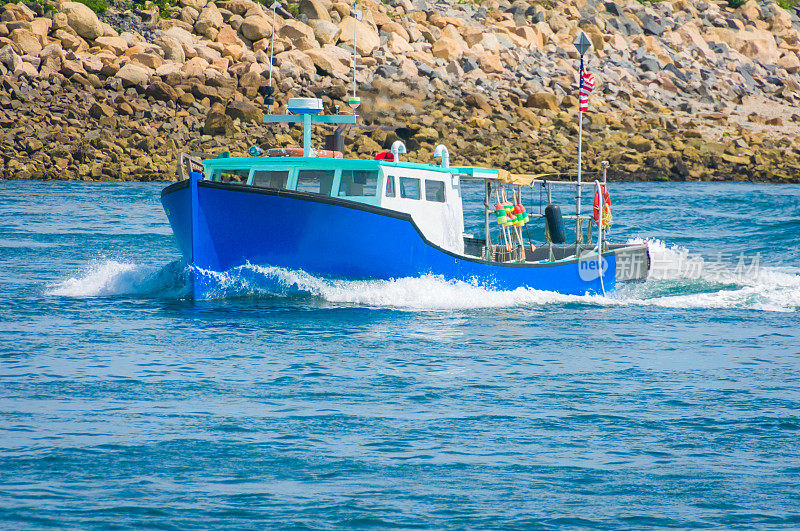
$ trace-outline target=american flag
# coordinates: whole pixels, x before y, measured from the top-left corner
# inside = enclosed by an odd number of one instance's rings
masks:
[[[588,111],[589,105],[588,107],[589,96],[595,86],[595,79],[593,75],[587,71],[584,70],[581,75],[581,79],[579,99],[579,107],[580,111]]]

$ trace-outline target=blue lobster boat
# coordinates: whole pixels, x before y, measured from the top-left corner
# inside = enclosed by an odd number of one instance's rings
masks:
[[[302,271],[325,277],[351,279],[392,279],[430,275],[479,284],[494,289],[508,290],[523,287],[575,295],[600,294],[613,290],[616,282],[645,278],[650,264],[645,245],[612,245],[602,240],[602,221],[596,229],[597,242],[583,241],[582,223],[593,219],[576,212],[576,243],[566,244],[560,211],[541,216],[511,211],[519,202],[517,192],[522,185],[570,185],[581,188],[594,183],[564,183],[512,175],[501,170],[450,167],[446,147],[436,147],[439,164],[423,164],[400,161],[406,147],[399,141],[376,160],[344,159],[340,152],[316,151],[310,146],[312,123],[355,123],[355,115],[316,115],[322,104],[301,99],[288,107],[297,114],[265,115],[265,121],[305,124],[304,147],[270,150],[262,157],[259,148],[251,148],[251,157],[235,158],[223,156],[198,160],[189,154],[182,157],[179,172],[189,168],[188,177],[163,189],[161,200],[184,260],[194,266],[193,297],[203,299],[213,294],[210,272],[222,272],[245,264],[266,265]],[[486,192],[484,238],[465,235],[461,184],[467,180],[484,181]],[[549,241],[538,245],[523,240],[521,227],[538,219],[545,222]]]

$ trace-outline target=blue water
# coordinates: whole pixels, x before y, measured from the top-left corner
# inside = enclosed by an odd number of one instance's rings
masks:
[[[617,528],[799,528],[800,516],[800,186],[725,184],[621,184],[611,187],[617,241],[648,239],[654,261],[653,278],[604,297],[569,297],[527,290],[499,292],[430,277],[386,282],[337,282],[255,264],[220,276],[218,299],[187,301],[186,275],[159,203],[159,184],[0,182],[0,529],[70,528],[445,529]],[[480,233],[479,214],[471,215],[470,230]]]

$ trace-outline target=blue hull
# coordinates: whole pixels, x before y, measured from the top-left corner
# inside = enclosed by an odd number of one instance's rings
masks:
[[[449,252],[426,240],[409,215],[341,199],[300,192],[255,187],[246,185],[193,180],[173,184],[162,191],[162,203],[184,259],[199,269],[222,272],[247,263],[302,270],[320,276],[356,279],[390,279],[430,274],[479,284],[494,289],[508,290],[523,287],[577,295],[602,292],[600,277],[596,271],[596,260],[581,263],[578,259],[555,262],[531,264],[487,262],[476,257],[466,257]],[[615,284],[616,259],[613,250],[603,255],[607,265],[603,274],[604,289],[611,290]],[[194,296],[203,299],[211,288],[195,277]],[[586,266],[594,270],[594,279],[586,280]]]

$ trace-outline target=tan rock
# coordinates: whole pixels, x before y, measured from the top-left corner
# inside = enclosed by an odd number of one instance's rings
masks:
[[[747,20],[755,22],[761,19],[761,10],[758,4],[755,0],[748,0],[744,6],[742,6],[741,11],[742,16]]]
[[[522,39],[526,46],[541,50],[544,45],[543,38],[540,31],[537,28],[529,26],[523,26],[521,27],[515,28],[514,33]],[[603,42],[602,35],[593,34],[598,37],[601,44],[599,49],[602,50],[602,44]],[[593,35],[590,32],[589,36],[591,39]],[[597,44],[594,49],[598,49]],[[592,39],[592,40],[594,44],[594,39]]]
[[[442,38],[433,43],[431,51],[434,57],[444,59],[448,61],[452,61],[460,58],[463,53],[461,46],[454,40],[447,38]]]
[[[797,73],[800,69],[800,61],[796,52],[789,51],[780,58],[777,63],[781,68],[785,69],[788,73],[793,74]]]
[[[483,38],[485,31],[484,29],[476,26],[469,26],[461,29],[461,33],[462,37],[467,44],[470,48],[481,42]]]
[[[542,92],[540,93],[536,93],[530,94],[526,102],[525,106],[540,109],[554,111],[558,111],[558,98],[554,93]]]
[[[716,28],[715,33],[721,41],[736,49],[745,56],[763,63],[776,63],[779,57],[777,45],[774,36],[768,30],[754,29],[750,29],[743,31],[734,31],[721,28]]]
[[[159,56],[145,53],[139,53],[131,56],[131,61],[146,67],[154,70],[164,64],[163,58]]]
[[[320,20],[331,21],[331,18],[328,12],[330,6],[326,6],[325,3],[319,0],[301,0],[299,3],[299,12],[306,15],[310,21],[316,19]]]
[[[341,21],[338,25],[341,30],[340,41],[346,44],[353,45],[354,29],[357,26],[357,31],[356,46],[359,54],[363,56],[370,56],[374,51],[380,47],[380,38],[377,31],[374,28],[363,21],[357,21],[352,17],[348,16]]]
[[[111,51],[116,55],[122,55],[129,47],[125,39],[118,37],[111,37],[104,36],[96,38],[95,45],[99,46],[103,49]]]
[[[330,50],[338,48],[332,45],[327,45],[323,48],[306,50],[304,53],[310,57],[316,67],[325,73],[344,80],[351,70],[344,65]]]
[[[46,38],[50,32],[53,22],[52,20],[44,17],[40,17],[34,19],[31,23],[31,31],[42,39]]]
[[[199,16],[199,11],[192,7],[183,7],[181,11],[179,19],[193,27]]]
[[[262,15],[247,16],[242,23],[240,30],[245,38],[251,41],[256,41],[263,39],[272,35],[272,30],[271,21]]]
[[[381,26],[381,30],[388,33],[396,34],[401,37],[407,42],[410,42],[411,39],[408,31],[400,24],[396,22],[391,21],[386,23]]]
[[[53,33],[53,37],[59,40],[64,50],[71,51],[76,51],[88,49],[88,46],[86,42],[78,36],[63,29],[58,29]]]
[[[639,135],[635,135],[629,139],[627,145],[631,148],[635,150],[640,153],[644,153],[650,151],[653,147],[653,142]]]
[[[22,3],[9,3],[2,6],[3,12],[3,22],[23,21],[30,22],[36,17],[35,13],[26,5]]]
[[[324,20],[309,20],[309,24],[313,31],[315,38],[320,45],[331,44],[336,44],[341,33],[341,29],[337,25],[330,21]]]
[[[39,78],[39,72],[35,66],[29,62],[23,61],[21,65],[21,71],[18,75],[24,75],[32,79]]]
[[[179,0],[179,5],[183,7],[191,7],[195,9],[199,12],[208,4],[208,0]]]
[[[73,28],[77,34],[83,38],[91,41],[104,35],[104,29],[98,17],[89,7],[84,4],[76,2],[66,2],[61,5],[61,9],[67,16],[69,26]]]
[[[299,21],[293,20],[286,20],[283,25],[279,28],[278,33],[281,37],[285,37],[293,41],[303,38],[310,40],[315,40],[313,29],[309,26]]]
[[[181,63],[185,62],[186,59],[183,47],[177,39],[165,34],[155,40],[154,43],[162,49],[164,54],[164,58],[170,61]]]
[[[54,31],[60,29],[64,29],[69,27],[68,20],[66,14],[62,12],[58,12],[53,16],[52,23],[52,30]]]
[[[195,33],[208,36],[210,30],[219,30],[224,23],[224,21],[221,13],[214,3],[210,3],[201,11],[194,26]]]
[[[404,39],[398,34],[392,33],[386,43],[386,49],[392,53],[398,55],[402,55],[414,50],[412,46],[411,46],[409,42]]]
[[[39,38],[32,32],[26,29],[19,28],[13,30],[10,34],[11,41],[15,43],[22,53],[22,55],[38,55],[42,48]]]
[[[316,71],[316,67],[313,61],[306,53],[296,50],[290,50],[285,52],[280,53],[275,56],[277,66],[281,66],[285,63],[290,63],[298,69],[302,73],[313,73]]]
[[[684,24],[677,30],[678,34],[683,38],[685,43],[691,45],[698,47],[707,61],[712,61],[716,59],[716,55],[710,48],[707,41],[703,37],[696,25],[690,22],[691,23]]]
[[[210,63],[204,59],[199,57],[190,59],[182,66],[181,71],[186,77],[192,77],[203,78],[205,71],[210,67]]]
[[[479,63],[480,67],[484,72],[489,73],[493,73],[498,74],[503,73],[504,67],[498,55],[492,54],[484,54],[479,57]]]
[[[174,62],[167,62],[156,69],[155,74],[156,75],[163,78],[170,75],[176,74],[180,74],[182,65]]]
[[[152,70],[144,66],[131,62],[127,62],[114,76],[122,80],[123,86],[128,87],[134,87],[144,89],[146,86],[150,76],[154,73]]]

